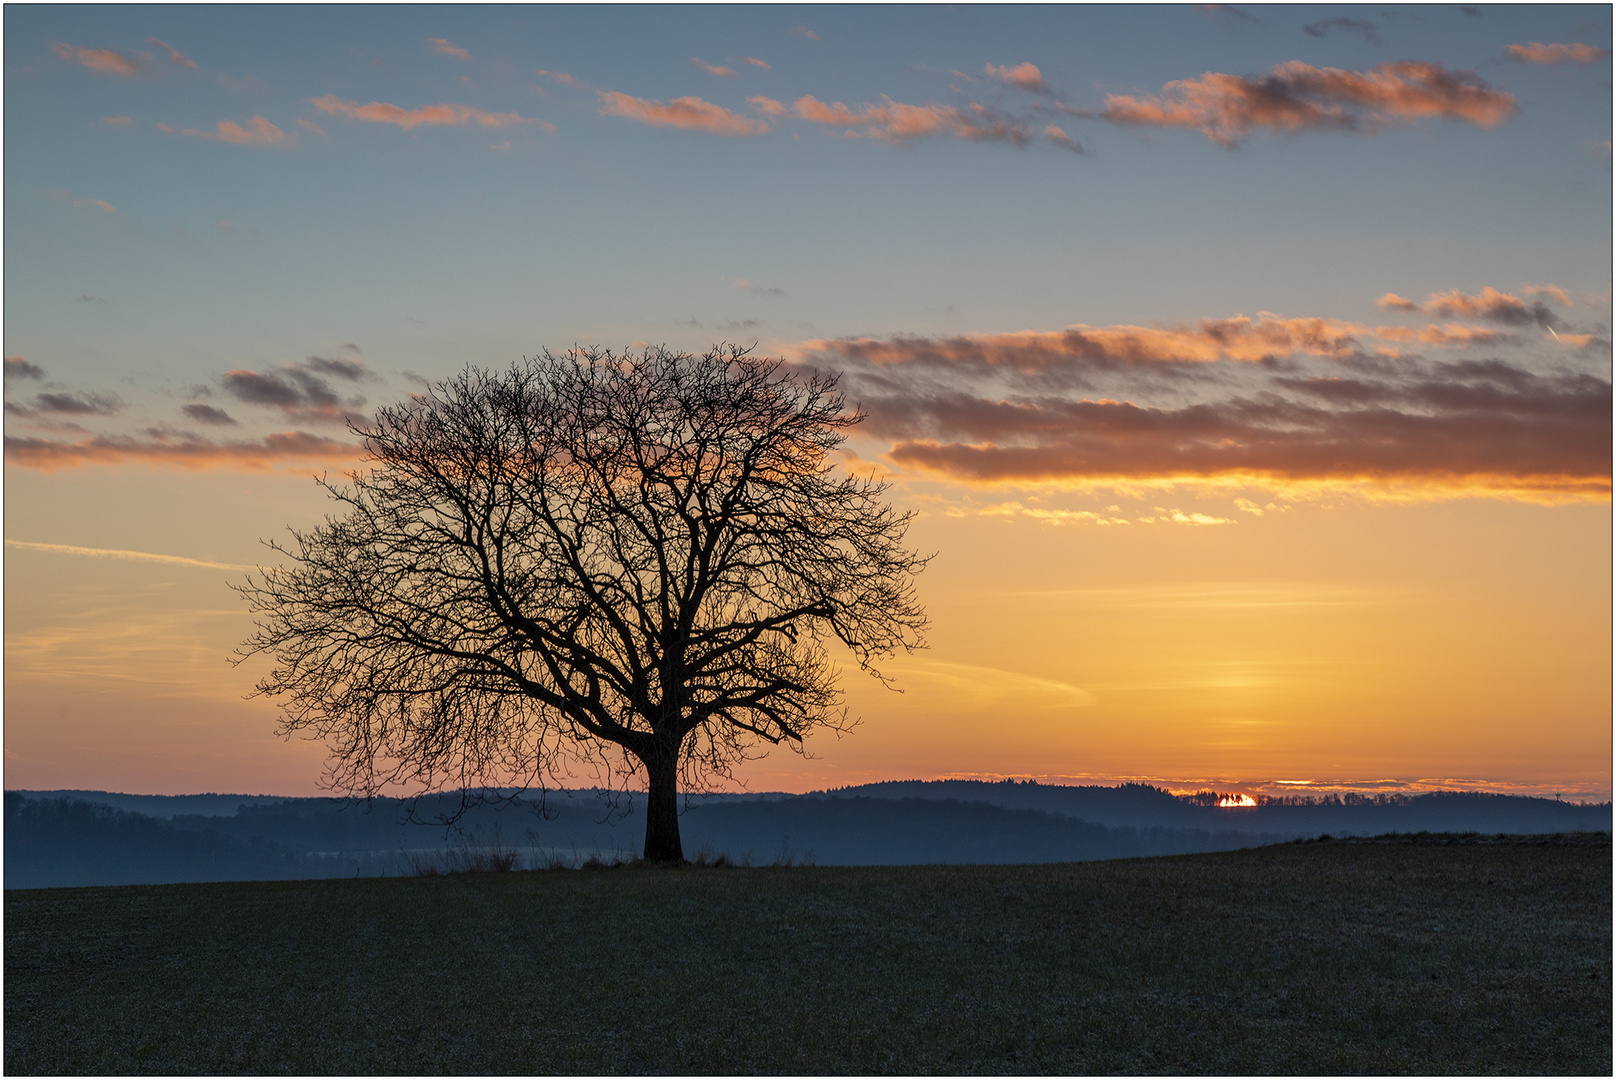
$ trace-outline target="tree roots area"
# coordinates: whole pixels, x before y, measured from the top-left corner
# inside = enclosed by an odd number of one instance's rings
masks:
[[[4,1069],[6,1073],[914,1074],[919,1073],[1610,1074],[1612,1070],[1612,872],[1609,834],[1502,842],[1311,842],[1216,854],[1035,866],[800,867],[641,866],[374,879],[10,890],[5,893]]]

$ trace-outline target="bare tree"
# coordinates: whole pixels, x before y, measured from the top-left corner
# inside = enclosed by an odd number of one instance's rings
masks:
[[[275,663],[255,692],[282,700],[282,732],[326,739],[332,750],[327,783],[345,794],[366,798],[394,785],[421,789],[553,786],[580,760],[645,774],[648,803],[644,856],[679,862],[678,786],[697,790],[755,752],[783,742],[798,750],[809,731],[850,726],[827,645],[839,639],[864,669],[896,650],[922,648],[925,618],[912,584],[926,560],[903,546],[910,518],[884,503],[885,483],[838,474],[831,456],[863,414],[848,408],[834,376],[804,375],[735,347],[721,346],[699,358],[658,349],[623,356],[592,348],[523,362],[500,374],[471,369],[353,429],[366,442],[368,467],[341,485],[320,481],[343,510],[278,550],[290,565],[261,570],[238,588],[260,619],[240,655],[269,654]]]

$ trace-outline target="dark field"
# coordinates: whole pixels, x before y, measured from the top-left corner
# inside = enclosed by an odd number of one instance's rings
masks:
[[[1017,866],[616,869],[373,879],[7,891],[5,898],[5,1070],[9,1073],[1006,1073],[1611,1073],[1612,1063],[1612,865],[1608,833],[1543,843],[1329,842],[1144,860]]]

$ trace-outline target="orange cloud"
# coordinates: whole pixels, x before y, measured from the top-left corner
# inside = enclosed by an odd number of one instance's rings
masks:
[[[1008,141],[1019,145],[1030,141],[1032,134],[1028,127],[996,116],[980,104],[971,104],[962,109],[953,106],[935,105],[915,106],[897,102],[883,95],[881,104],[865,104],[852,109],[840,102],[826,104],[808,94],[793,103],[792,110],[799,118],[827,126],[844,128],[843,135],[904,144],[918,138],[943,135],[976,141],[981,140]]]
[[[48,472],[91,465],[139,464],[200,470],[225,468],[264,472],[279,464],[298,461],[332,463],[355,460],[363,454],[363,447],[298,431],[272,434],[259,441],[218,442],[160,431],[147,433],[147,437],[95,436],[70,443],[44,439],[6,436],[4,440],[5,458],[9,464]]]
[[[792,27],[790,31],[793,34],[815,42],[823,41],[821,35],[811,30],[799,25]]]
[[[711,65],[693,56],[689,59],[693,66],[710,74],[716,76],[724,77],[736,75],[736,71],[731,67]]]
[[[96,210],[103,213],[116,214],[116,209],[110,204],[100,199],[86,198],[72,199],[72,205],[77,208]]]
[[[1558,318],[1540,302],[1529,305],[1519,297],[1501,292],[1489,286],[1476,295],[1470,296],[1457,289],[1445,293],[1433,294],[1428,298],[1423,310],[1433,315],[1475,318],[1513,325],[1525,325],[1535,323],[1542,326],[1558,325]]]
[[[1522,290],[1527,296],[1546,295],[1562,306],[1573,306],[1573,301],[1565,290],[1553,284],[1533,285],[1524,285]]]
[[[1252,362],[1299,354],[1333,357],[1352,355],[1359,351],[1358,336],[1371,333],[1368,327],[1324,318],[1285,318],[1262,312],[1255,321],[1245,316],[1203,321],[1192,327],[1155,328],[1124,325],[1097,327],[1077,324],[1062,331],[1033,331],[941,339],[909,338],[816,340],[800,345],[801,352],[856,359],[881,367],[913,364],[954,365],[1033,372],[1067,366],[1075,362],[1134,363],[1209,363],[1221,360]]]
[[[1394,293],[1389,292],[1375,301],[1376,305],[1384,309],[1416,312],[1421,310],[1418,304]]]
[[[1287,132],[1320,129],[1372,131],[1380,127],[1430,117],[1462,119],[1486,128],[1499,125],[1516,112],[1516,99],[1467,71],[1448,71],[1439,64],[1417,61],[1389,62],[1367,71],[1318,68],[1298,60],[1276,65],[1267,76],[1238,76],[1209,72],[1202,77],[1168,82],[1159,96],[1108,95],[1100,117],[1122,125],[1183,127],[1198,130],[1220,145],[1233,148],[1258,127]]]
[[[165,51],[172,64],[193,69],[197,68],[196,63],[185,56],[173,47],[158,39],[154,37],[146,39],[151,44]]]
[[[760,59],[748,56],[741,58],[742,62],[754,66],[759,67],[765,70],[772,70],[771,65]]]
[[[321,112],[373,123],[393,124],[407,131],[422,125],[443,125],[454,126],[472,124],[492,128],[538,123],[542,122],[520,116],[517,112],[495,113],[464,105],[443,103],[411,109],[374,101],[364,105],[341,99],[334,95],[326,95],[310,101]]]
[[[1378,338],[1395,341],[1415,341],[1425,344],[1444,346],[1465,346],[1497,343],[1509,339],[1509,335],[1492,329],[1449,323],[1443,326],[1432,325],[1417,330],[1403,327],[1377,327],[1373,333]]]
[[[429,38],[425,40],[436,53],[470,61],[473,59],[471,55],[467,49],[455,45],[443,38]]]
[[[579,84],[579,80],[569,74],[562,72],[550,71],[543,69],[535,69],[536,73],[551,79],[556,82],[562,85],[575,85]]]
[[[1510,58],[1519,62],[1557,65],[1569,62],[1588,64],[1609,56],[1610,50],[1578,43],[1550,44],[1531,42],[1525,45],[1513,44],[1506,46],[1505,51]]]
[[[597,91],[602,104],[601,114],[620,116],[652,126],[699,130],[726,137],[762,135],[771,129],[767,122],[748,118],[695,96],[678,97],[667,103],[633,97],[619,92]]]
[[[772,117],[779,117],[785,113],[786,107],[779,101],[763,96],[753,96],[746,99],[748,103],[756,111],[764,115]]]
[[[159,122],[158,128],[166,133],[211,139],[242,145],[263,146],[285,146],[293,142],[293,136],[286,133],[263,117],[254,115],[245,128],[228,119],[217,122],[215,130],[211,132],[194,129],[179,129]]]
[[[112,50],[84,48],[63,43],[52,43],[52,50],[60,57],[99,72],[129,77],[139,75],[141,70],[138,62]]]
[[[1031,92],[1049,93],[1050,89],[1043,79],[1040,69],[1030,62],[1024,62],[1014,67],[996,66],[990,63],[985,65],[984,72],[985,76]]]

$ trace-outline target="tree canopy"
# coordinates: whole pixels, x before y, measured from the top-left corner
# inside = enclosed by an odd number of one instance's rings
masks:
[[[834,376],[803,372],[740,348],[721,346],[699,357],[658,348],[623,354],[592,348],[525,360],[500,373],[471,368],[353,429],[367,447],[366,465],[341,484],[320,480],[342,512],[274,547],[287,565],[263,569],[239,587],[259,620],[241,655],[268,654],[274,666],[255,688],[282,704],[282,732],[324,739],[330,748],[328,784],[362,798],[393,788],[553,787],[581,761],[643,774],[649,791],[645,858],[679,861],[678,788],[699,788],[754,753],[782,743],[798,749],[813,730],[850,726],[828,645],[840,641],[864,670],[899,649],[922,648],[926,620],[912,581],[927,561],[903,544],[911,516],[887,505],[885,483],[839,470],[834,454],[863,414],[849,408]]]

